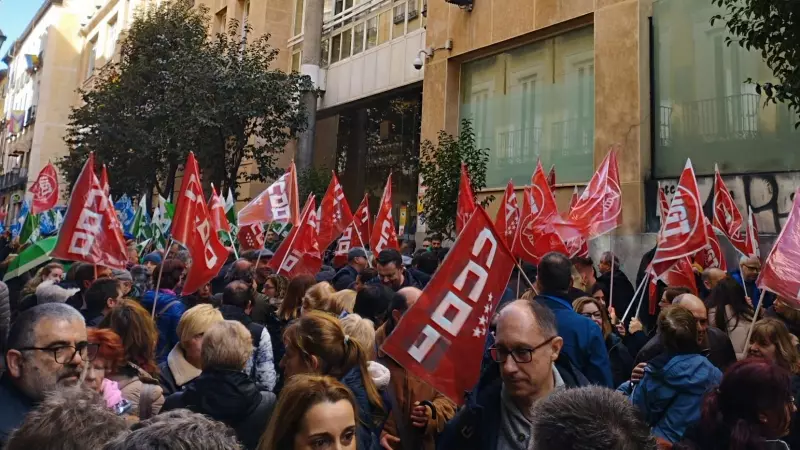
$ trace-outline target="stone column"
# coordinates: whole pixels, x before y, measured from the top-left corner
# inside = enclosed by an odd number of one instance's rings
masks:
[[[315,91],[319,86],[319,78],[321,58],[321,41],[324,5],[323,1],[308,0],[304,9],[304,24],[301,66],[301,73],[310,77],[314,90],[303,92],[302,101],[307,111],[306,130],[299,135],[296,156],[296,163],[298,170],[309,169],[312,165],[316,127],[316,118],[317,96]]]

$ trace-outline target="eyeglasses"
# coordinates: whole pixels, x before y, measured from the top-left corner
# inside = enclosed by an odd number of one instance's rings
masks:
[[[602,319],[602,315],[600,311],[597,311],[593,313],[581,313],[580,315],[587,318],[592,319]]]
[[[745,265],[747,264],[743,265],[743,266],[752,271],[760,272],[761,268],[761,266],[759,266]]]
[[[100,345],[95,343],[81,342],[74,346],[69,345],[52,347],[28,347],[16,349],[20,351],[36,351],[51,352],[56,362],[60,364],[65,364],[73,360],[75,356],[79,351],[82,360],[87,361],[92,361],[96,358]]]
[[[489,349],[492,360],[499,363],[504,363],[510,355],[515,362],[519,364],[524,363],[528,363],[532,361],[532,355],[539,349],[550,343],[557,336],[554,336],[549,338],[540,344],[532,348],[520,348],[509,350],[503,348],[493,347]]]

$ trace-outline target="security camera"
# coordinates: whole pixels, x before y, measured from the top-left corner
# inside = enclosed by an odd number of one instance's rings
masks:
[[[417,70],[421,70],[423,66],[423,62],[418,56],[414,59],[413,64],[414,68]]]

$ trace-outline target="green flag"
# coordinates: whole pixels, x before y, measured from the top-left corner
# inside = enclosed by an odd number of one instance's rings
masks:
[[[34,214],[32,212],[27,214],[24,222],[20,232],[19,241],[20,245],[23,245],[29,242],[34,243],[39,237],[39,220],[38,215]]]
[[[136,240],[140,240],[146,238],[148,226],[148,216],[146,208],[146,194],[140,197],[137,209],[134,216],[131,232]]]
[[[225,199],[225,206],[226,217],[230,225],[237,225],[237,215],[235,207],[235,202],[232,191],[229,187],[227,195]]]

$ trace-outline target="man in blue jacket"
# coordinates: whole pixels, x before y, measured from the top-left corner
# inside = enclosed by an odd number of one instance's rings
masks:
[[[733,279],[745,289],[746,296],[750,298],[755,309],[761,298],[761,289],[757,286],[756,282],[761,270],[761,263],[758,257],[753,257],[741,256],[739,264],[739,270],[733,271],[729,274]],[[767,291],[764,295],[764,302],[762,309],[770,307],[774,303],[775,295]]]
[[[348,263],[336,273],[331,282],[334,288],[338,291],[351,288],[354,284],[358,275],[364,268],[368,267],[367,254],[363,248],[359,247],[356,247],[349,250],[347,255]]]
[[[531,421],[533,405],[555,392],[564,389],[588,385],[588,380],[579,373],[561,351],[563,342],[556,329],[556,319],[552,311],[534,300],[516,300],[502,306],[498,312],[496,336],[489,352],[493,361],[483,372],[477,386],[466,398],[465,405],[447,425],[439,439],[437,449],[445,450],[528,450],[531,439]]]
[[[571,275],[571,262],[567,257],[559,253],[551,252],[543,257],[538,266],[538,272],[535,289],[538,294],[534,299],[553,310],[557,322],[558,332],[564,343],[562,352],[566,354],[579,371],[584,374],[589,381],[602,386],[614,387],[611,373],[610,364],[603,337],[600,328],[589,319],[578,314],[573,309],[567,293],[570,287]]]

